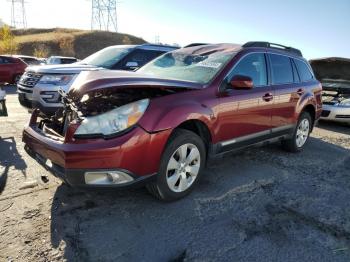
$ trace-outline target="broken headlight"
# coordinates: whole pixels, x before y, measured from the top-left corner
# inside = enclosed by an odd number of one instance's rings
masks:
[[[114,134],[124,130],[136,124],[142,116],[146,110],[149,104],[149,99],[143,99],[117,108],[102,114],[95,116],[87,117],[83,120],[78,128],[74,134],[80,136],[89,135],[102,135],[106,136]]]

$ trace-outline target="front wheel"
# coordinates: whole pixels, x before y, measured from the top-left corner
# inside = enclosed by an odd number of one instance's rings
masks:
[[[288,151],[293,152],[298,152],[302,150],[308,139],[312,128],[312,119],[309,113],[307,112],[302,112],[300,116],[296,127],[293,134],[292,138],[287,140],[282,141],[282,144],[284,148]]]
[[[179,199],[190,193],[194,186],[198,181],[201,173],[205,165],[206,157],[206,151],[205,146],[201,138],[196,134],[190,131],[182,129],[177,129],[172,135],[161,158],[160,168],[157,177],[157,181],[148,185],[147,188],[151,194],[162,200],[171,201]]]

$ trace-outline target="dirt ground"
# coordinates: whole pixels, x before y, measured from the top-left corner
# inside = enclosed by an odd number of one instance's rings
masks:
[[[69,188],[53,177],[26,154],[21,141],[23,127],[30,116],[18,103],[14,89],[7,89],[11,94],[7,98],[9,117],[0,119],[0,261],[294,261],[350,261],[350,127],[322,122],[314,131],[304,151],[298,154],[292,154],[282,151],[278,145],[246,150],[215,161],[205,172],[197,188],[186,198],[174,203],[162,203],[150,196],[145,189],[122,191],[85,191]]]

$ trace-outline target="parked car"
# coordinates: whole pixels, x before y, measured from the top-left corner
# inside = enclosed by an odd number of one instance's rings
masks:
[[[43,65],[43,62],[38,58],[32,56],[18,55],[12,55],[12,57],[18,58],[25,62],[26,64],[30,66],[35,65]]]
[[[321,115],[321,119],[350,124],[350,59],[333,57],[326,58],[311,60],[310,63],[315,73],[316,77],[321,83],[323,87],[323,110]]]
[[[149,63],[135,73],[127,72],[95,71],[81,72],[68,94],[64,98],[65,108],[53,118],[38,118],[38,111],[33,112],[30,123],[24,130],[23,137],[26,151],[45,167],[70,185],[88,187],[124,187],[146,184],[149,191],[157,197],[164,200],[175,200],[187,195],[198,182],[208,158],[253,145],[264,145],[270,142],[280,141],[287,150],[294,152],[301,151],[322,111],[321,94],[322,87],[315,78],[311,68],[298,49],[274,45],[264,42],[251,42],[242,46],[230,44],[217,44],[180,49],[163,55]]]
[[[0,56],[0,83],[3,83],[14,84],[18,82],[24,72],[24,71],[27,66],[27,64],[25,63],[20,59],[14,57],[8,56]]]
[[[22,105],[27,108],[40,108],[41,112],[47,115],[52,115],[60,108],[62,108],[61,97],[58,92],[60,90],[67,92],[77,76],[82,71],[92,71],[109,69],[112,70],[136,70],[163,53],[177,49],[178,47],[159,45],[146,44],[142,45],[121,45],[108,47],[97,52],[77,63],[70,65],[47,66],[35,67],[29,67],[19,82],[18,87],[19,100]]]
[[[51,56],[46,60],[46,64],[49,65],[69,64],[70,64],[80,61],[77,58],[73,57],[54,56]]]

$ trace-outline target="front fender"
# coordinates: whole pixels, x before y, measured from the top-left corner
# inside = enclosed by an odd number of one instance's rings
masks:
[[[178,126],[182,123],[188,120],[199,120],[203,122],[210,128],[214,114],[212,110],[205,105],[200,103],[196,101],[182,101],[184,102],[179,102],[161,105],[151,105],[139,123],[140,126],[149,132],[158,132],[164,130],[176,128]]]

